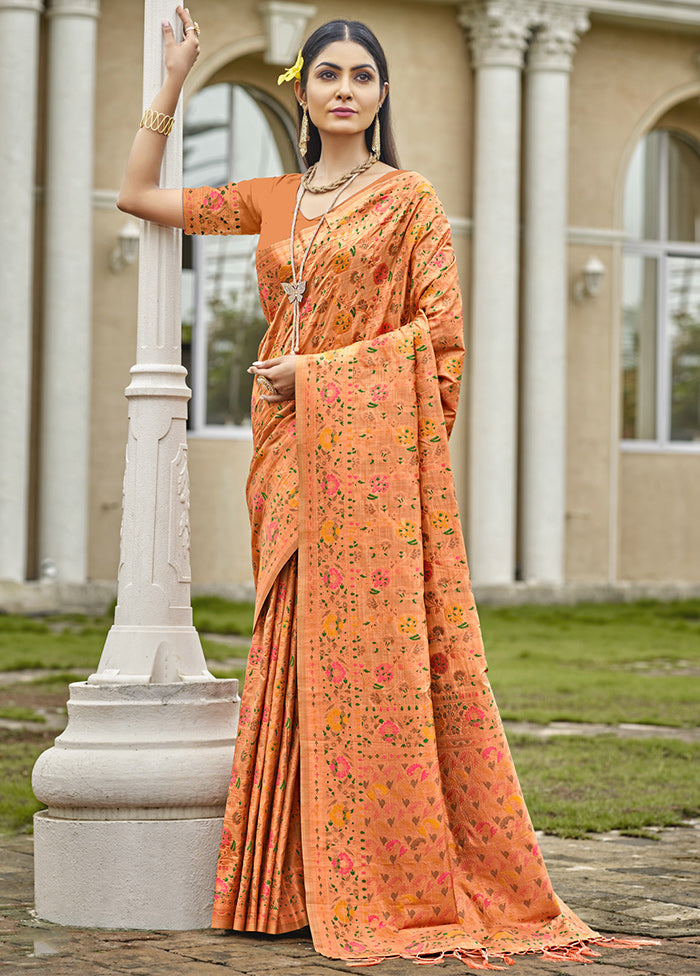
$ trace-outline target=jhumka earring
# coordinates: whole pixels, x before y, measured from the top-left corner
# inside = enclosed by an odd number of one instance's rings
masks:
[[[305,156],[308,148],[309,134],[309,123],[307,107],[305,105],[304,108],[300,129],[298,145],[302,156]]]
[[[379,158],[381,150],[381,134],[379,116],[378,111],[375,120],[371,150],[373,155],[377,158]]]

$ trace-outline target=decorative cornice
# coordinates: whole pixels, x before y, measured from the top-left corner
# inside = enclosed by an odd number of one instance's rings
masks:
[[[560,2],[543,2],[540,7],[539,22],[528,50],[528,70],[570,71],[579,35],[588,30],[590,26],[590,21],[587,15],[587,8],[582,5],[567,3]]]
[[[48,18],[61,16],[64,17],[83,17],[97,19],[100,14],[100,7],[99,0],[49,0],[46,13]]]
[[[7,10],[18,11],[23,11],[35,13],[39,13],[43,12],[44,6],[43,0],[0,0],[0,13]]]
[[[526,47],[533,27],[537,24],[540,4],[532,0],[469,0],[458,9],[458,22],[469,34],[473,66],[479,68],[486,66],[522,67]]]

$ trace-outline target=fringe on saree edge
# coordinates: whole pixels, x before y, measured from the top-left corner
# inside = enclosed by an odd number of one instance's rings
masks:
[[[453,950],[427,955],[402,954],[401,958],[411,960],[419,965],[437,965],[449,958],[456,958],[473,970],[504,970],[506,966],[511,966],[515,964],[513,956],[538,955],[542,958],[565,962],[578,962],[585,965],[592,961],[591,957],[598,957],[602,954],[595,951],[591,946],[625,949],[638,949],[644,946],[661,944],[659,940],[649,939],[624,939],[600,936],[594,939],[572,943],[565,946],[554,946],[544,947],[540,950],[526,950],[522,952],[490,953],[484,948],[467,950],[458,947]],[[388,956],[346,961],[348,968],[375,966],[391,958]],[[493,965],[492,959],[506,965]]]

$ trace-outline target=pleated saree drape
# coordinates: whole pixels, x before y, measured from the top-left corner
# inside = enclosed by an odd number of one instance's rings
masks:
[[[334,216],[310,255],[308,308],[302,309],[302,353],[297,364],[296,401],[273,407],[253,396],[254,455],[248,486],[257,592],[256,618],[218,868],[213,926],[276,933],[309,924],[317,951],[361,965],[396,955],[414,959],[451,952],[475,968],[491,967],[490,959],[533,950],[575,959],[598,937],[559,900],[551,887],[516,775],[490,687],[456,505],[447,438],[453,422],[462,356],[459,292],[447,221],[432,188],[414,174],[399,173],[356,196]],[[263,192],[245,187],[242,203],[233,187],[186,197],[192,229],[211,229],[210,198],[228,226],[260,214],[259,282],[271,326],[259,352],[262,360],[286,350],[291,315],[278,296],[287,265],[282,243],[266,243]],[[278,215],[283,202],[291,207],[299,177],[265,187]]]

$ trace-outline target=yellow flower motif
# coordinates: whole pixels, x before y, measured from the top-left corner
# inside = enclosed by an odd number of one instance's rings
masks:
[[[323,429],[319,435],[318,442],[320,447],[325,451],[330,451],[331,447],[335,444],[338,438],[336,432],[327,427]]]
[[[301,49],[300,48],[295,64],[288,69],[278,77],[278,86],[293,79],[300,80],[302,68],[303,68],[304,62]]]
[[[398,444],[403,445],[412,445],[414,442],[414,435],[413,430],[409,427],[404,427],[396,429],[395,433],[395,438]]]
[[[331,545],[335,540],[338,534],[337,528],[332,520],[326,520],[321,529],[320,534],[322,541],[329,545]]]
[[[446,613],[446,617],[449,622],[458,626],[461,627],[465,626],[466,622],[464,611],[460,606],[455,605],[448,609]]]
[[[334,613],[329,613],[325,618],[322,625],[325,635],[332,638],[337,636],[342,629],[342,623]]]
[[[329,812],[329,818],[335,827],[342,827],[348,819],[348,813],[340,802],[336,802]]]
[[[332,731],[337,733],[341,731],[348,721],[347,716],[342,713],[339,708],[335,708],[330,711],[326,717],[327,725]]]
[[[401,520],[397,525],[397,531],[400,538],[409,539],[416,537],[413,523],[409,520]]]
[[[430,516],[432,526],[439,531],[445,532],[451,528],[451,522],[450,517],[446,512],[439,511]]]
[[[400,632],[408,634],[412,634],[416,632],[417,626],[417,619],[409,615],[404,615],[399,618],[398,624]]]

